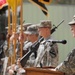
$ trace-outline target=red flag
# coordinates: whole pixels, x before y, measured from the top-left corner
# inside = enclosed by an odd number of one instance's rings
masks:
[[[6,0],[0,0],[0,9],[4,8],[3,7],[8,5]]]
[[[48,10],[45,5],[45,4],[41,2],[38,0],[28,0],[33,3],[39,7],[40,7],[43,13],[47,16],[48,16]]]

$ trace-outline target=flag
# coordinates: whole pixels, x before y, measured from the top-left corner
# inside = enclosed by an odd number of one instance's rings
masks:
[[[38,0],[28,0],[31,2],[36,5],[40,8],[41,8],[42,12],[47,16],[48,16],[48,10],[45,5],[45,4],[42,3]]]
[[[44,4],[49,4],[53,1],[51,0],[40,0],[38,1]]]
[[[0,10],[4,7],[8,5],[6,0],[0,0]]]
[[[8,8],[8,4],[6,0],[0,0],[0,14],[1,16],[4,12],[5,14],[5,12]]]
[[[12,9],[13,11],[15,8],[15,4],[16,0],[7,0],[7,1],[9,5]],[[21,0],[17,0],[17,6],[19,6],[21,2]]]

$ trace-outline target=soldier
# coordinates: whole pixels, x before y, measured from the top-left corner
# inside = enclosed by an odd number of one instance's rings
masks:
[[[65,75],[75,75],[75,47],[69,54],[66,59],[65,61],[64,61],[55,68],[57,71],[60,71],[65,73]],[[73,36],[75,39],[75,15],[74,15],[73,19],[70,23],[69,21],[69,25],[70,25]]]
[[[6,30],[7,28],[7,32],[5,44],[3,48],[5,52],[6,57],[7,56],[10,56],[12,53],[11,52],[13,48],[13,42],[12,44],[13,39],[17,38],[14,36],[17,36],[17,33],[12,32],[12,24],[10,24],[10,32],[8,32],[8,27],[5,27]],[[18,28],[18,26],[15,27]],[[10,43],[10,47],[9,44],[9,42]],[[10,42],[9,41],[10,39]],[[9,46],[9,47],[8,48],[8,46]]]
[[[26,31],[24,32],[27,36],[27,40],[24,44],[23,50],[25,51],[28,50],[28,49],[32,44],[33,43],[36,41],[37,41],[38,37],[38,30],[36,26],[37,25],[30,25],[32,26],[28,26]],[[24,73],[25,73],[24,69],[20,67],[19,62],[17,65],[16,64],[13,70],[11,65],[11,70],[9,70],[9,74],[13,75],[15,73],[13,72],[17,70],[15,70],[16,65],[18,68],[17,73],[17,75]],[[33,66],[34,60],[36,56],[36,53],[32,53],[27,61],[27,64],[26,62],[25,67],[29,67]],[[28,42],[27,43],[27,41],[28,41]],[[12,72],[11,73],[11,71],[12,71]],[[23,71],[23,72],[22,73],[22,71]]]
[[[53,40],[53,38],[51,36],[51,21],[49,20],[45,20],[41,21],[41,22],[38,27],[39,32],[40,33],[38,34],[44,38],[44,41],[42,41],[37,52],[37,58],[36,58],[34,66],[39,66],[40,63],[41,66],[49,66],[56,67],[58,64],[59,55],[58,52],[58,47],[56,43],[52,45],[49,41],[48,43],[47,40]],[[51,45],[53,46],[50,46]],[[41,65],[41,64],[42,64],[43,65]]]
[[[23,32],[19,34],[19,38],[18,38],[21,44],[22,41],[23,43],[23,47],[24,45],[24,44],[28,43],[27,38],[27,34],[25,34],[25,32],[27,29],[27,27],[33,25],[30,23],[26,23],[24,24],[23,25]],[[21,27],[20,28],[19,26],[18,31],[21,32]],[[23,56],[24,54],[24,49],[23,51]]]
[[[2,75],[1,72],[2,74],[3,65],[3,61],[2,60],[5,56],[3,48],[6,38],[6,37],[5,33],[0,33],[1,38],[0,41],[0,75]]]
[[[24,45],[24,49],[25,51],[28,50],[28,49],[34,42],[38,40],[38,34],[39,36],[38,31],[38,30],[36,25],[33,25],[29,26],[25,32],[25,34],[27,34],[28,43]],[[25,67],[29,67],[33,66],[33,62],[34,60],[37,56],[37,52],[33,52],[35,53],[32,53],[28,61],[27,60],[27,65],[26,63]],[[32,63],[31,64],[31,62],[32,62]]]

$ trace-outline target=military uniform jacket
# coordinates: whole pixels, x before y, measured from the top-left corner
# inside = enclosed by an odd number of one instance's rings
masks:
[[[68,55],[65,61],[64,61],[59,65],[56,67],[56,70],[60,71],[65,73],[65,75],[75,75],[75,49],[73,49]]]
[[[35,56],[33,52],[29,57],[29,58],[26,63],[24,67],[33,67],[34,62],[35,58]],[[24,44],[23,50],[27,52],[24,53],[27,53],[29,49],[29,48],[32,44],[33,43],[29,41],[25,41]]]
[[[48,38],[41,42],[41,43],[37,52],[37,57],[35,61],[34,66],[39,66],[41,62],[42,64],[42,66],[49,66],[56,67],[58,64],[59,55],[58,52],[58,48],[57,44],[54,44],[51,46],[52,43],[51,42],[47,42],[45,41],[53,38],[50,37]]]

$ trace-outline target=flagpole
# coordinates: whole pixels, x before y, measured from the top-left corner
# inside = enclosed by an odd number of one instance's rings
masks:
[[[10,6],[8,4],[8,35],[9,37],[11,33],[10,32]],[[8,45],[8,50],[10,46],[10,38],[7,39]],[[11,57],[9,57],[9,59],[8,64],[11,65],[11,62],[10,64],[11,60]]]
[[[17,20],[17,0],[15,0],[14,9],[13,13],[14,11],[14,27],[12,28],[14,28],[13,32],[15,33],[12,34],[16,34],[16,30]],[[16,39],[13,40],[14,47],[14,51],[13,55],[14,59],[12,62],[14,65],[16,58]]]
[[[10,6],[8,4],[8,32],[10,35]]]
[[[24,36],[22,35],[23,33],[23,0],[21,0],[21,5],[20,3],[21,7],[20,14],[20,18],[21,30],[21,36]],[[21,37],[21,48],[20,53],[20,57],[22,57],[23,47],[23,41]]]
[[[16,26],[17,20],[16,22],[17,18],[17,0],[15,0],[14,3],[14,5],[12,11],[12,35],[15,35],[16,33]],[[16,39],[14,39],[12,40],[13,46],[13,53],[11,57],[11,64],[14,64],[16,59]]]
[[[23,1],[19,0],[7,0],[7,1],[10,6],[12,10],[12,34],[13,36],[11,38],[12,44],[13,42],[14,48],[13,46],[14,50],[12,51],[14,51],[11,57],[11,59],[12,63],[11,61],[12,64],[15,63],[16,55],[16,41],[17,39],[12,38],[16,33],[16,29],[17,19],[17,6],[22,5],[21,2]],[[22,19],[23,17],[22,16],[22,12],[21,13],[21,32],[23,32],[22,27],[22,21],[23,23]],[[20,54],[22,57],[22,44],[21,47],[21,54]],[[23,10],[21,6],[21,11]]]
[[[12,34],[13,36],[14,28],[14,10],[12,10]],[[11,66],[13,63],[13,54],[11,57]],[[12,42],[13,44],[13,41]]]

